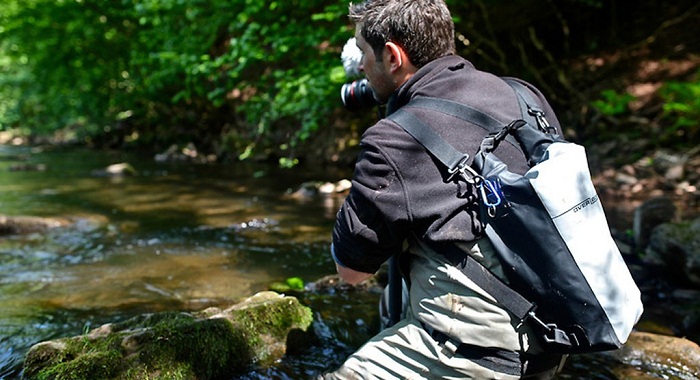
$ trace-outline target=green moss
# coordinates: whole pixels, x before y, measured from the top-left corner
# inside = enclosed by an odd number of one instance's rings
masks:
[[[109,379],[115,377],[118,373],[120,369],[119,365],[121,354],[112,350],[105,352],[92,352],[83,354],[79,357],[73,360],[59,363],[38,374],[37,379],[44,380],[82,380]]]
[[[278,293],[282,293],[295,295],[300,293],[304,291],[304,281],[299,277],[291,277],[286,279],[284,283],[279,282],[275,282],[269,285],[270,289],[271,290]]]
[[[189,323],[197,319],[192,314],[180,312],[161,312],[163,313],[148,314],[140,315],[118,323],[112,324],[112,331],[116,332],[137,329],[149,328],[159,326],[166,328],[175,328],[179,325]]]
[[[53,365],[44,366],[42,370],[36,374],[36,379],[43,380],[91,380],[99,378],[104,379],[113,378],[121,369],[121,362],[122,352],[119,346],[119,340],[117,336],[113,336],[108,339],[91,340],[86,337],[65,340],[65,349],[49,360]]]
[[[249,335],[256,335],[260,333],[260,326],[266,327],[266,333],[276,338],[284,338],[290,329],[301,329],[305,330],[311,324],[313,317],[310,309],[305,307],[301,307],[296,299],[290,298],[285,302],[272,302],[264,307],[239,309],[233,312],[234,316],[233,320],[235,324],[239,324],[246,330],[252,327],[258,329],[258,331],[252,331]]]
[[[54,380],[77,380],[110,379],[117,380],[230,379],[232,374],[244,372],[252,363],[265,364],[277,359],[285,352],[286,342],[290,331],[307,330],[312,321],[311,309],[301,305],[296,298],[281,298],[275,292],[252,298],[250,302],[217,314],[219,318],[201,313],[204,317],[183,313],[164,313],[144,315],[120,323],[102,327],[86,335],[35,346],[25,365],[27,379]]]
[[[177,329],[173,329],[166,323],[154,327],[154,334],[159,337],[157,340],[150,342],[143,347],[140,358],[150,369],[163,370],[168,368],[172,362],[190,363],[191,369],[197,378],[214,379],[223,378],[232,371],[239,372],[245,368],[244,363],[250,363],[254,356],[243,334],[232,326],[230,322],[224,319],[205,319],[177,325]]]

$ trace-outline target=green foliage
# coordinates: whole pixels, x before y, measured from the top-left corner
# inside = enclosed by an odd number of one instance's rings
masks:
[[[286,280],[287,285],[292,289],[297,290],[303,290],[304,288],[304,282],[301,278],[297,277],[291,277]]]
[[[253,152],[286,150],[286,162],[294,162],[294,150],[329,120],[330,112],[339,106],[337,88],[344,79],[337,72],[342,70],[338,55],[343,43],[352,34],[346,16],[348,1],[339,1],[187,0],[95,0],[6,0],[0,12],[0,127],[21,126],[35,134],[50,133],[69,127],[80,141],[90,142],[102,135],[121,134],[118,138],[129,144],[154,146],[176,142],[194,141],[213,149],[243,157],[251,156]]]
[[[603,115],[610,116],[620,115],[629,111],[629,103],[635,99],[635,97],[628,93],[619,93],[614,90],[609,89],[601,92],[602,99],[595,100],[590,104]]]
[[[152,150],[166,149],[172,144],[195,143],[200,152],[240,158],[275,158],[285,167],[294,166],[309,140],[328,132],[340,106],[338,91],[345,77],[338,53],[353,30],[346,16],[349,0],[288,0],[4,0],[0,10],[0,129],[19,129],[33,135],[60,134],[81,143],[148,148]],[[614,49],[615,42],[637,41],[651,33],[635,26],[662,24],[656,3],[647,1],[634,8],[635,16],[646,15],[652,22],[616,13],[608,15],[615,7],[601,0],[566,0],[554,2],[487,0],[465,1],[447,0],[456,22],[457,52],[473,60],[479,69],[526,78],[542,89],[556,106],[576,98],[578,93],[568,77],[566,62],[603,44]],[[683,90],[670,87],[667,116],[678,118],[677,131],[690,131],[697,114],[683,107]],[[606,91],[594,105],[606,116],[625,112],[631,96]],[[347,135],[358,131],[358,118],[345,123]],[[339,145],[352,146],[351,137],[338,136]],[[682,0],[673,9],[683,10],[690,1]]]
[[[277,282],[270,284],[270,289],[279,293],[286,293],[298,291],[304,291],[304,282],[302,278],[296,277],[290,277],[285,280],[284,283],[280,282]]]
[[[700,134],[700,80],[700,72],[694,78],[687,82],[671,81],[664,83],[658,91],[658,95],[662,101],[662,112],[656,121],[658,130],[655,134],[655,142],[664,144],[671,143],[679,143],[683,145],[693,145]],[[636,98],[628,93],[622,93],[609,89],[601,92],[601,98],[591,102],[591,105],[603,115],[608,116],[623,116],[629,113],[629,103]]]
[[[697,141],[698,134],[700,133],[700,79],[700,73],[697,73],[695,81],[685,82],[668,82],[663,85],[659,91],[659,93],[664,102],[662,120],[669,124],[662,133],[667,137],[671,138],[675,137],[688,142]]]
[[[18,112],[18,100],[21,94],[20,88],[22,83],[26,81],[27,76],[26,63],[16,59],[10,53],[18,48],[17,44],[3,38],[7,33],[9,16],[17,12],[17,6],[16,2],[9,2],[0,7],[0,130],[5,130],[15,126],[20,116]]]
[[[238,110],[245,115],[247,123],[251,126],[247,134],[245,150],[238,147],[228,147],[235,151],[241,151],[244,159],[257,145],[281,151],[287,150],[292,155],[298,143],[307,139],[323,124],[327,122],[331,111],[339,105],[337,91],[344,78],[338,78],[337,72],[342,69],[339,59],[339,47],[351,34],[343,22],[347,7],[346,3],[323,6],[318,2],[274,2],[268,5],[265,1],[249,1],[245,13],[239,14],[234,24],[234,30],[243,32],[231,38],[229,50],[219,59],[221,63],[236,62],[226,73],[228,78],[236,80],[227,93],[208,94],[215,99],[223,100],[224,96],[228,96],[238,103]],[[215,64],[210,70],[221,70]],[[291,163],[285,158],[282,163]]]
[[[14,99],[14,109],[5,110],[3,124],[19,124],[35,132],[48,132],[64,126],[79,125],[87,132],[97,132],[120,102],[120,96],[123,92],[125,59],[128,55],[128,38],[132,29],[129,24],[124,22],[125,2],[98,1],[94,2],[37,0],[15,1],[10,0],[3,4],[8,6],[0,17],[4,27],[0,36],[0,42],[6,55],[3,60],[10,63],[3,72],[3,79],[12,78],[15,73],[20,74],[14,81],[14,94],[1,93],[3,103],[7,104],[7,99]]]

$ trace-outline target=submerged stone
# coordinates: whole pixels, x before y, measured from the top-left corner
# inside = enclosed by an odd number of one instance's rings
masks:
[[[123,322],[104,325],[91,331],[85,335],[40,343],[32,347],[25,358],[23,379],[69,379],[73,380],[112,379],[118,380],[157,379],[228,379],[247,370],[253,365],[266,366],[280,358],[287,352],[298,349],[308,342],[312,317],[310,309],[302,304],[295,298],[272,292],[261,292],[227,309],[211,308],[198,313],[163,313],[142,315]]]
[[[610,369],[619,379],[638,378],[672,378],[690,378],[697,379],[700,375],[700,345],[684,338],[641,332],[633,332],[623,349],[610,353],[622,363],[627,363],[632,365],[637,369],[632,376],[632,368],[621,366]]]
[[[0,236],[25,234],[45,232],[54,228],[68,226],[71,222],[64,218],[48,218],[28,216],[10,216],[0,215]]]

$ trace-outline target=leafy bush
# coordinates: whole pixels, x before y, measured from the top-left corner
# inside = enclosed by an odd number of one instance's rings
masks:
[[[698,73],[695,80],[690,82],[666,82],[658,92],[664,101],[662,121],[669,124],[662,133],[665,137],[676,140],[679,139],[689,144],[696,142],[700,131],[700,79],[700,73]]]
[[[76,131],[76,137],[87,142],[108,133],[119,134],[119,140],[134,145],[144,144],[150,146],[192,141],[208,145],[212,149],[245,157],[254,149],[292,149],[330,119],[330,112],[339,105],[337,88],[344,79],[338,55],[343,42],[352,35],[346,16],[348,1],[181,0],[91,1],[7,0],[0,11],[0,46],[3,52],[0,58],[0,81],[5,85],[12,78],[23,78],[21,93],[17,93],[18,86],[4,86],[0,94],[1,125],[20,123],[34,133],[49,133],[69,127]]]
[[[602,99],[595,100],[590,104],[602,114],[608,116],[614,116],[623,114],[629,112],[629,103],[635,99],[635,97],[628,93],[619,93],[613,89],[609,89],[601,92]]]
[[[0,43],[7,58],[12,62],[8,76],[18,73],[24,74],[17,85],[20,91],[14,112],[18,115],[15,121],[37,133],[49,132],[66,126],[79,125],[89,133],[98,132],[117,108],[124,91],[121,87],[124,70],[128,56],[130,27],[124,22],[125,2],[108,2],[103,0],[88,4],[84,2],[35,0],[21,1],[8,0],[3,3],[3,9],[0,13],[0,23],[3,27],[0,34]]]

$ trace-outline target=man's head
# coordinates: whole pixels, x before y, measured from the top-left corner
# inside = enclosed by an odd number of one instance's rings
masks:
[[[350,5],[349,16],[351,21],[355,23],[357,43],[363,54],[361,67],[380,101],[384,101],[419,68],[438,58],[455,53],[454,32],[454,25],[449,11],[443,0],[365,0],[364,2]]]

